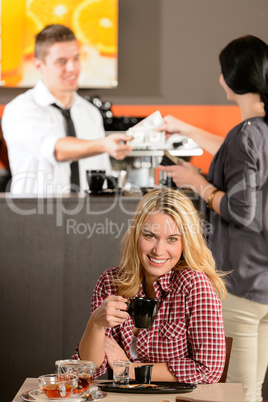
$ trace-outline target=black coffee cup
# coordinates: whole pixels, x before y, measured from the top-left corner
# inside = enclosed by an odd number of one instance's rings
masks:
[[[117,187],[117,179],[111,176],[106,176],[105,171],[106,170],[87,170],[86,172],[89,189],[92,194],[97,194],[102,192],[103,185],[105,180],[107,180],[108,189],[111,190],[115,190]]]
[[[151,382],[151,377],[152,369],[153,365],[142,365],[144,366],[139,366],[135,367],[135,380],[137,384],[150,384]]]
[[[105,170],[87,170],[86,172],[88,184],[90,192],[95,193],[100,193],[102,190],[105,178],[106,178],[105,174]]]
[[[149,329],[153,322],[157,312],[158,301],[154,298],[136,297],[130,299],[130,303],[127,303],[129,307],[128,312],[132,319],[136,328]]]

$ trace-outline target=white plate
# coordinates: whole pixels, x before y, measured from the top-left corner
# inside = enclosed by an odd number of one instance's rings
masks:
[[[32,401],[34,400],[43,402],[44,401],[57,401],[66,402],[64,401],[71,402],[85,402],[87,399],[80,396],[74,394],[67,398],[49,398],[44,394],[42,390],[38,389],[34,390],[28,391],[21,395],[23,400],[28,401]],[[94,401],[98,401],[105,398],[107,395],[107,393],[102,391],[98,390],[98,396],[95,398],[91,400]],[[83,395],[85,395],[90,392],[87,392]],[[27,397],[29,399],[24,399]]]
[[[35,400],[40,401],[70,401],[75,402],[86,401],[80,395],[76,395],[74,394],[67,398],[51,398],[47,397],[45,393],[41,390],[40,389],[36,389],[36,390],[29,391],[29,395]]]

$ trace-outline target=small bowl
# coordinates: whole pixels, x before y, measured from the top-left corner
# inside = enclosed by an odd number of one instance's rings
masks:
[[[74,391],[78,384],[78,376],[73,374],[46,374],[38,377],[39,383],[39,387],[48,398],[65,398],[71,396],[74,392]]]

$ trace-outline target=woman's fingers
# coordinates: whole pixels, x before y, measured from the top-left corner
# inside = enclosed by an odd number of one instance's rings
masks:
[[[92,318],[95,322],[104,327],[111,327],[122,324],[128,317],[128,313],[125,311],[128,307],[126,303],[127,299],[123,298],[120,296],[110,296],[105,299],[101,305],[93,312]]]

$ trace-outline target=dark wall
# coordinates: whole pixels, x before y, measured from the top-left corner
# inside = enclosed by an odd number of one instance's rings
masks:
[[[1,401],[6,402],[11,401],[26,377],[35,377],[55,370],[54,361],[71,357],[77,344],[81,338],[90,314],[90,304],[93,290],[97,280],[103,271],[119,264],[120,258],[120,241],[128,226],[139,199],[135,198],[129,199],[103,197],[94,199],[87,197],[78,198],[74,197],[43,199],[7,199],[1,194],[0,199],[0,254],[1,258],[0,281],[0,314],[1,320],[0,343],[2,348],[0,373],[1,381]]]
[[[230,41],[235,38],[249,33],[255,35],[268,42],[268,4],[266,0],[132,0],[119,0],[119,85],[116,89],[88,90],[80,90],[81,95],[98,94],[104,99],[109,99],[115,104],[224,104],[226,100],[223,92],[218,84],[219,73],[218,56],[221,49]],[[24,90],[1,88],[0,93],[0,104],[6,103]]]

